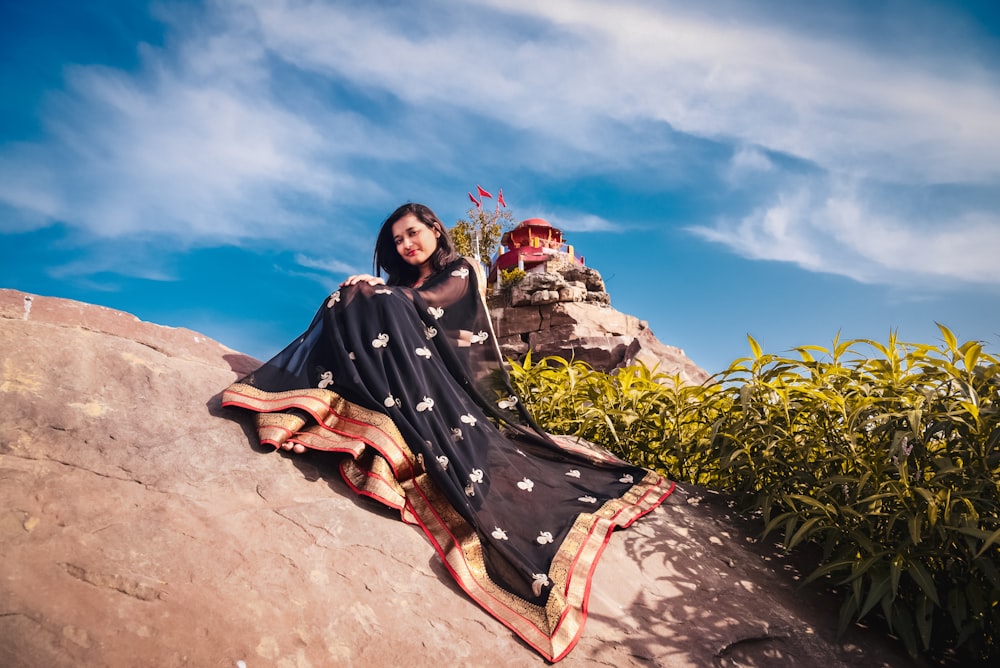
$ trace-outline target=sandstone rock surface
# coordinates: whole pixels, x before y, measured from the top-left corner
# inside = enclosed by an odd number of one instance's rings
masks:
[[[0,289],[0,621],[0,665],[15,668],[39,666],[244,666],[543,666],[545,662],[457,589],[420,531],[345,488],[329,459],[318,453],[296,457],[261,451],[239,415],[219,408],[219,391],[258,362],[189,330],[160,327],[102,307]],[[561,666],[906,666],[911,664],[887,638],[857,628],[840,641],[834,639],[835,603],[820,594],[797,591],[787,565],[763,545],[748,540],[756,528],[733,516],[722,497],[683,487],[660,509],[612,538],[595,573],[589,619],[580,643]]]
[[[710,376],[686,356],[680,348],[664,344],[658,340],[646,322],[612,308],[602,277],[596,269],[567,263],[544,271],[530,272],[509,290],[490,297],[491,314],[501,350],[505,356],[521,360],[529,351],[536,360],[546,356],[554,356],[585,362],[597,370],[606,372],[640,363],[670,378],[677,376],[683,384],[701,384]]]

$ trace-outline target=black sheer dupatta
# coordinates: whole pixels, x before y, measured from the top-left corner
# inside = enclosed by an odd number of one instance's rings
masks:
[[[628,464],[587,443],[548,435],[537,428],[510,389],[480,289],[476,266],[462,258],[432,277],[421,288],[360,284],[336,291],[324,302],[307,330],[273,359],[223,392],[223,404],[254,410],[261,442],[276,446],[296,442],[313,449],[344,453],[339,470],[352,489],[399,510],[404,521],[419,524],[461,587],[484,608],[552,662],[564,657],[578,640],[586,615],[586,604],[593,568],[613,529],[626,526],[658,505],[673,489],[673,484],[650,472]]]

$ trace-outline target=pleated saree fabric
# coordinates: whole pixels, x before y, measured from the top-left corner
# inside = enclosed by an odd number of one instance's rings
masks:
[[[362,284],[340,289],[324,300],[308,329],[273,359],[223,392],[223,404],[254,411],[261,442],[276,446],[299,443],[311,449],[342,453],[340,472],[353,490],[399,510],[404,521],[418,524],[467,594],[550,661],[562,659],[576,643],[584,625],[590,582],[598,558],[614,529],[627,526],[662,502],[672,492],[674,484],[653,473],[628,464],[590,443],[543,433],[510,389],[479,285],[477,266],[462,258],[431,277],[420,288]]]

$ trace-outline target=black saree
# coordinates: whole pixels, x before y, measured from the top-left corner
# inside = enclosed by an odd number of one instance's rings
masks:
[[[626,526],[661,503],[673,490],[673,484],[653,473],[628,464],[589,443],[542,433],[510,390],[473,265],[462,258],[436,274],[419,288],[360,284],[336,291],[324,302],[307,330],[273,359],[223,392],[223,404],[255,411],[260,441],[277,447],[297,443],[312,449],[344,453],[339,469],[351,488],[400,511],[403,521],[419,524],[459,584],[474,600],[552,662],[560,660],[573,648],[583,628],[592,573],[613,529]]]

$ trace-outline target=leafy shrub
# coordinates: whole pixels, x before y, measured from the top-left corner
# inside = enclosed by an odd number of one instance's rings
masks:
[[[500,270],[501,289],[508,290],[521,281],[526,276],[526,272],[518,267],[512,267],[508,269]]]
[[[996,636],[1000,630],[1000,361],[975,342],[958,343],[949,329],[942,327],[943,346],[900,343],[893,334],[886,345],[870,340],[834,341],[831,349],[802,345],[794,358],[765,354],[751,337],[752,357],[738,359],[704,386],[688,386],[639,366],[604,375],[581,363],[552,358],[512,365],[512,380],[541,425],[553,432],[577,435],[601,444],[625,458],[678,479],[730,492],[764,519],[766,533],[781,532],[788,550],[808,541],[822,547],[822,560],[806,581],[825,579],[843,591],[840,627],[879,612],[912,653],[940,654],[955,648],[976,663],[1000,659]]]

